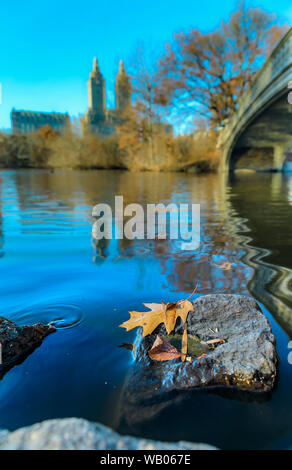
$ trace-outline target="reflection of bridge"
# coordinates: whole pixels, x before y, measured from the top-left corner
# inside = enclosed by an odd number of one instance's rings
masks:
[[[270,169],[282,170],[286,155],[292,146],[292,104],[288,104],[288,87],[289,81],[292,89],[292,28],[290,28],[255,77],[251,86],[240,101],[238,111],[228,122],[225,128],[221,130],[220,141],[222,152],[222,169],[234,168],[236,160],[245,152],[254,149],[273,149],[273,161]]]
[[[292,213],[291,186],[292,181],[291,177],[283,174],[279,173],[271,175],[266,174],[258,175],[237,175],[230,178],[232,186],[232,197],[229,210],[234,210],[239,220],[237,234],[239,244],[245,251],[240,259],[254,271],[248,284],[248,289],[253,296],[263,304],[286,333],[292,340],[292,297],[291,293],[292,279],[292,262],[289,256],[292,246],[292,228],[290,222]]]

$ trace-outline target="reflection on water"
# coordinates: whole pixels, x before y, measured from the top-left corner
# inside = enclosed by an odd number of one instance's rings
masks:
[[[241,175],[230,181],[216,175],[200,176],[177,174],[132,174],[124,172],[82,172],[4,171],[0,174],[1,189],[0,208],[0,306],[1,314],[22,324],[40,321],[56,324],[58,331],[46,339],[42,346],[22,364],[11,370],[0,383],[0,427],[14,428],[49,418],[67,416],[79,416],[105,423],[121,431],[164,440],[180,439],[209,442],[223,448],[251,448],[283,446],[291,437],[291,367],[288,363],[288,336],[292,337],[291,298],[291,247],[292,179],[278,174]],[[250,294],[257,298],[271,322],[281,359],[280,378],[277,388],[268,399],[251,401],[201,392],[190,393],[168,398],[166,406],[136,425],[134,419],[127,430],[119,421],[123,384],[132,365],[131,351],[117,346],[134,341],[135,332],[128,333],[116,327],[128,317],[127,310],[140,308],[144,301],[172,301],[186,296],[198,281],[200,294],[222,292]],[[99,202],[107,203],[114,207],[114,195],[124,195],[124,205],[131,203],[188,203],[201,204],[201,245],[198,251],[182,251],[177,240],[103,240],[94,244],[91,239],[92,220],[91,215],[92,207]]]
[[[265,175],[249,177],[248,183],[246,177],[236,178],[233,182],[233,193],[232,204],[242,219],[247,221],[246,235],[241,237],[241,244],[247,248],[242,260],[254,269],[254,273],[249,283],[248,287],[252,294],[259,300],[273,313],[274,317],[292,339],[292,261],[291,257],[292,247],[292,206],[290,197],[292,178],[282,174],[274,174],[273,176]],[[249,189],[247,192],[247,184]]]
[[[170,173],[165,175],[155,174],[142,174],[133,176],[129,174],[121,174],[117,194],[124,194],[124,206],[131,203],[136,202],[143,204],[161,202],[167,204],[174,202],[200,204],[202,221],[201,226],[201,248],[196,252],[181,250],[181,240],[162,240],[129,240],[125,238],[120,240],[102,240],[95,242],[95,262],[100,263],[108,258],[114,261],[133,258],[143,260],[150,255],[153,263],[157,263],[165,278],[169,290],[191,292],[198,279],[200,283],[201,290],[205,292],[226,291],[237,292],[248,275],[248,271],[244,265],[238,262],[237,254],[238,250],[234,240],[230,235],[230,229],[227,222],[230,208],[228,203],[225,199],[224,186],[219,184],[215,175],[209,176],[207,186],[205,178],[197,178],[194,185],[194,177],[175,175]],[[142,270],[151,269],[150,264],[142,261],[140,265]],[[224,268],[225,259],[229,260],[230,269]],[[141,272],[141,277],[145,278],[146,272]],[[237,272],[236,276],[232,275],[235,268]]]

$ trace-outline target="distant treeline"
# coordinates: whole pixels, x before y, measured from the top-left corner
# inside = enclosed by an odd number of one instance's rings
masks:
[[[119,130],[117,135],[102,139],[94,135],[79,135],[69,128],[61,135],[48,126],[44,126],[38,132],[23,135],[5,134],[0,134],[0,168],[45,168],[92,169],[123,169],[133,171],[216,171],[218,159],[215,147],[215,135],[209,132],[203,131],[195,135],[173,136],[161,131],[153,132],[151,138],[151,144],[149,144],[149,138],[135,139],[134,134],[124,129]]]

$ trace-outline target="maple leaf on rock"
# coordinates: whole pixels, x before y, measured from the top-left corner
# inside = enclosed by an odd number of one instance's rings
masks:
[[[182,322],[185,323],[189,312],[194,310],[193,304],[188,300],[179,300],[181,301],[165,304],[163,301],[161,304],[155,303],[144,303],[145,308],[146,307],[150,309],[145,312],[130,311],[130,319],[126,321],[119,326],[129,331],[134,328],[139,326],[143,328],[143,332],[142,336],[144,337],[153,332],[159,324],[164,323],[168,334],[174,329],[177,318],[181,318]]]
[[[129,331],[136,327],[143,327],[143,332],[142,336],[144,337],[150,334],[154,331],[156,327],[164,321],[164,310],[161,304],[143,304],[146,306],[151,305],[152,307],[151,311],[142,312],[134,311],[129,311],[130,319],[124,322],[119,326],[126,329],[126,331]]]
[[[190,297],[194,294],[197,288],[198,284],[197,284],[191,295],[185,300],[184,299],[174,302],[166,303],[162,301],[161,304],[157,303],[143,303],[149,310],[145,312],[129,311],[130,318],[119,326],[129,331],[136,327],[142,327],[142,337],[149,335],[161,324],[164,324],[168,335],[174,330],[177,319],[180,318],[184,326],[184,332],[182,338],[182,347],[180,352],[166,340],[158,335],[152,347],[148,353],[151,358],[162,361],[181,357],[183,363],[187,357],[187,340],[188,342],[186,321],[189,312],[194,311],[193,304],[189,301]]]

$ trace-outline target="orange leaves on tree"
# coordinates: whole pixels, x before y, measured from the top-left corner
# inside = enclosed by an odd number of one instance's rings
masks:
[[[207,33],[192,29],[175,34],[172,44],[165,48],[165,53],[159,62],[159,90],[158,95],[160,103],[187,113],[193,108],[194,115],[203,114],[214,129],[223,124],[225,120],[232,117],[238,106],[240,98],[248,88],[254,76],[271,52],[275,45],[287,30],[287,25],[282,23],[274,14],[266,12],[264,9],[251,7],[247,8],[241,1],[236,11],[232,13],[229,19],[221,23],[217,29]]]

